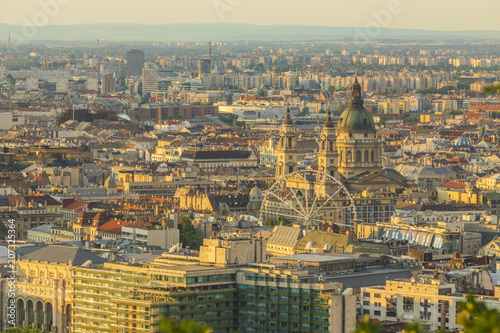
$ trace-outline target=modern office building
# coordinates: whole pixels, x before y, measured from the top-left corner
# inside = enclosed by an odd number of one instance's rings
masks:
[[[101,79],[101,95],[104,96],[111,95],[114,91],[114,78],[112,73],[108,73],[108,74],[103,75]]]
[[[355,331],[356,316],[355,309],[356,297],[352,295],[352,289],[342,293],[342,284],[323,282],[321,275],[310,274],[309,269],[289,268],[285,266],[265,264],[257,265],[253,267],[240,269],[236,276],[238,288],[238,332],[324,332],[347,333]]]
[[[128,76],[141,76],[142,74],[142,70],[144,67],[144,59],[145,59],[143,51],[135,49],[133,49],[127,52],[127,68]]]
[[[142,70],[142,91],[143,95],[149,94],[153,92],[158,91],[158,71],[155,67],[154,64],[147,64],[148,66]]]
[[[199,59],[198,62],[198,78],[201,79],[203,75],[208,74],[211,72],[211,59]]]

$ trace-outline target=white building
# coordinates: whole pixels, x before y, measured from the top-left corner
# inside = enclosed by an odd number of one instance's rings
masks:
[[[141,228],[127,227],[123,226],[121,230],[122,235],[122,239],[128,240],[131,242],[138,243],[142,245],[151,246],[157,246],[163,249],[168,249],[175,245],[179,243],[180,236],[179,229],[172,228],[160,229],[153,229]]]
[[[0,130],[8,130],[10,129],[14,126],[24,126],[25,124],[25,117],[22,115],[17,114],[12,111],[0,111]]]
[[[59,93],[67,93],[68,91],[68,78],[64,77],[60,77],[56,79],[56,92]]]
[[[153,92],[158,90],[158,70],[155,68],[145,68],[142,70],[143,76],[143,85],[142,87],[143,95],[149,93]]]
[[[26,90],[28,91],[37,90],[39,89],[38,85],[39,81],[38,78],[34,77],[28,77],[26,80]]]
[[[86,90],[95,91],[99,90],[99,80],[97,76],[88,76],[86,82]]]

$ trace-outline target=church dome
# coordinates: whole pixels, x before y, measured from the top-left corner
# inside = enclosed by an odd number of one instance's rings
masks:
[[[461,136],[461,137],[455,140],[453,146],[458,147],[468,147],[472,146],[471,140],[464,136]]]
[[[262,191],[256,186],[252,188],[250,192],[250,195],[256,196],[260,196],[262,195]]]
[[[344,132],[376,132],[375,126],[372,115],[365,109],[363,105],[363,101],[361,93],[361,87],[357,80],[357,76],[356,75],[354,84],[352,86],[352,95],[350,100],[349,105],[339,118],[337,127],[339,131]]]

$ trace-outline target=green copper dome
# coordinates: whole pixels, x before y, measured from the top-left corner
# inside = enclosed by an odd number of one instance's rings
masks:
[[[363,101],[361,93],[361,87],[357,80],[357,75],[354,83],[352,86],[352,95],[350,100],[349,105],[339,118],[337,127],[339,131],[344,132],[374,132],[376,131],[374,122],[371,114],[365,109],[363,105]]]

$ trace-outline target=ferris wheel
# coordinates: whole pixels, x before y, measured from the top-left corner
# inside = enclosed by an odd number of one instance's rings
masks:
[[[338,180],[334,177],[321,171],[311,170],[307,169],[290,173],[277,180],[267,191],[262,202],[259,217],[262,223],[267,223],[271,218],[275,220],[280,219],[285,219],[293,223],[310,227],[313,225],[317,225],[325,221],[332,221],[336,224],[340,225],[349,226],[340,222],[348,213],[350,219],[357,221],[357,213],[354,201],[348,189]]]

